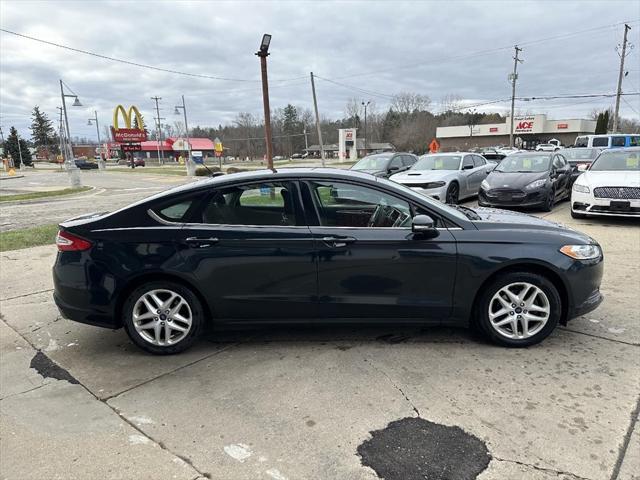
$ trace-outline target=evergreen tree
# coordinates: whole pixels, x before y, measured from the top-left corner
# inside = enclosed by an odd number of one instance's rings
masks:
[[[20,166],[20,160],[22,157],[22,162],[27,166],[32,166],[32,158],[28,143],[23,139],[18,137],[18,131],[12,126],[9,134],[3,146],[5,153],[11,155],[12,158],[16,167]]]
[[[603,127],[604,115],[601,111],[597,117],[596,121],[595,134],[601,134],[606,133],[606,127]]]
[[[296,134],[302,133],[303,128],[300,120],[298,114],[296,107],[290,104],[288,104],[283,111],[282,132],[286,137],[288,150],[286,153],[289,155],[302,148],[304,139]]]
[[[148,129],[146,125],[146,123],[143,116],[141,115],[142,124],[142,128],[138,125],[138,120],[137,116],[134,115],[132,128],[137,129],[143,129],[146,133],[148,136],[149,134]]]
[[[40,111],[38,106],[36,105],[33,110],[32,114],[31,133],[32,131],[31,138],[35,148],[42,148],[46,149],[46,154],[48,159],[49,152],[58,153],[58,140],[52,122],[45,113]]]
[[[603,129],[604,129],[602,133],[605,134],[607,133],[610,127],[610,112],[608,108],[604,113],[603,116]]]

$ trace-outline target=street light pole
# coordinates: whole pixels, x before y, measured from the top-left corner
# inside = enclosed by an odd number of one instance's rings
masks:
[[[271,39],[271,34],[264,34],[262,40],[259,51],[255,54],[260,57],[261,67],[263,98],[265,125],[265,138],[266,142],[267,164],[268,168],[273,170],[272,139],[270,116],[269,95],[268,88],[267,65],[266,59],[269,54],[268,51]]]
[[[70,182],[73,187],[79,187],[81,184],[80,176],[77,171],[77,167],[72,163],[73,155],[69,125],[65,98],[68,97],[76,98],[72,106],[82,106],[76,94],[65,94],[62,79],[59,80],[64,118],[67,138],[67,148],[65,154],[65,165],[70,177]]]
[[[188,176],[192,176],[196,173],[193,165],[191,162],[191,149],[187,119],[187,113],[186,106],[184,98],[184,95],[182,95],[182,106],[175,106],[175,113],[179,115],[179,109],[183,110],[185,126],[185,132],[187,144],[187,150],[188,154],[187,158],[186,163],[187,172]]]

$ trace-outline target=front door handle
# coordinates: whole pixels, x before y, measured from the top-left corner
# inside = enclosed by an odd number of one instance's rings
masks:
[[[321,239],[324,243],[334,248],[342,248],[356,241],[356,238],[352,237],[330,236],[326,236]]]
[[[199,248],[206,248],[211,246],[219,242],[219,239],[214,237],[203,238],[197,237],[186,237],[186,243],[192,246]]]

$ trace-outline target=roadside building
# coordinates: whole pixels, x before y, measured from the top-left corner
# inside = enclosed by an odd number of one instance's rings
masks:
[[[159,143],[153,140],[141,142],[141,150],[134,155],[139,158],[152,159],[157,159],[159,149],[162,153],[165,160],[177,160],[180,155],[186,156],[188,148],[186,139],[170,137]],[[206,158],[215,156],[215,147],[213,141],[207,138],[189,138],[189,143],[191,146],[192,156],[197,157]]]
[[[360,158],[372,153],[395,151],[395,147],[391,143],[381,142],[367,142],[366,149],[364,143],[364,139],[358,138],[356,140],[358,156]],[[340,149],[339,144],[325,144],[324,148],[327,158],[338,158]],[[303,150],[309,153],[310,156],[316,157],[320,156],[320,145],[311,145],[307,148]]]
[[[546,114],[514,117],[514,143],[518,148],[533,149],[537,145],[555,139],[565,146],[573,145],[577,136],[582,135],[595,134],[596,121],[581,119],[572,119],[560,120],[548,119]],[[440,142],[442,151],[461,150],[466,150],[473,147],[485,147],[509,144],[510,120],[508,116],[504,123],[474,125],[471,129],[469,125],[438,127],[435,135]]]

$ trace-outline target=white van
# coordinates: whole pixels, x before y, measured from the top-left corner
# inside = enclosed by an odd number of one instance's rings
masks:
[[[574,147],[581,147],[594,148],[592,147],[607,148],[625,147],[634,146],[640,146],[640,135],[614,134],[602,134],[598,135],[592,135],[578,136],[575,141]]]

